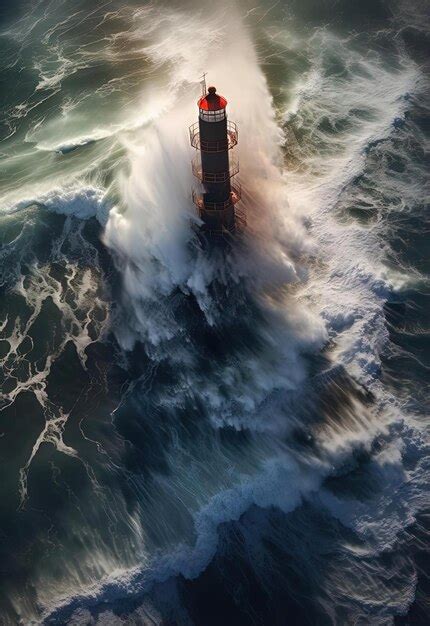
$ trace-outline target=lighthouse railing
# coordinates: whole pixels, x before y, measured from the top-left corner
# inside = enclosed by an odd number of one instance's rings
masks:
[[[205,200],[204,195],[193,190],[192,195],[193,201],[199,211],[204,210],[205,212],[212,211],[216,212],[223,211],[229,208],[233,205],[240,201],[241,197],[241,186],[238,182],[233,186],[231,186],[231,192],[229,198],[223,202],[210,202]]]
[[[247,222],[246,218],[246,214],[244,210],[237,207],[235,207],[235,217],[236,225],[238,230],[244,230],[246,226]]]
[[[203,152],[220,152],[231,149],[238,144],[238,130],[237,125],[233,122],[227,119],[227,140],[217,141],[200,140],[199,123],[197,122],[193,124],[189,127],[190,141],[192,147]]]
[[[223,183],[238,174],[239,170],[239,163],[237,159],[230,159],[229,170],[220,172],[208,172],[203,170],[200,157],[198,154],[192,161],[192,173],[203,183]]]

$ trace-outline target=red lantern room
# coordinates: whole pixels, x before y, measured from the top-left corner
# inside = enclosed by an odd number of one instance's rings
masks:
[[[204,193],[193,193],[193,198],[203,223],[202,228],[203,232],[209,236],[224,237],[233,234],[239,226],[244,224],[244,217],[234,206],[240,199],[240,186],[232,180],[239,170],[238,162],[229,156],[231,150],[238,142],[238,133],[236,125],[232,122],[228,121],[226,112],[227,100],[216,93],[216,87],[208,87],[207,94],[205,86],[203,96],[198,100],[199,114],[199,121],[190,127],[190,133],[191,145],[201,152],[192,163],[193,174],[200,180],[204,188]]]
[[[212,86],[208,88],[208,92],[206,95],[199,99],[198,103],[199,109],[199,117],[204,120],[210,122],[220,121],[226,118],[226,110],[227,100],[216,93],[216,88]]]

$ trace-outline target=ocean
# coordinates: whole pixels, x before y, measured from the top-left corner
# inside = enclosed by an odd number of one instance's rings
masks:
[[[424,626],[430,622],[429,254],[430,18],[425,0],[292,0],[266,1],[4,0],[0,8],[0,365],[0,621],[1,625],[143,626]],[[228,100],[228,116],[238,124],[242,207],[247,216],[247,231],[228,247],[202,246],[191,191],[194,185],[187,127],[197,120],[201,75]]]

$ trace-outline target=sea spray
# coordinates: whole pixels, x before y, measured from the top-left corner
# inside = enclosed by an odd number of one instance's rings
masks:
[[[260,69],[250,34],[232,13],[227,27],[221,29],[220,17],[213,17],[212,43],[199,54],[199,66],[189,52],[189,41],[182,38],[183,32],[179,29],[177,41],[172,33],[160,32],[160,41],[146,50],[149,55],[154,55],[158,63],[170,63],[171,86],[166,94],[163,111],[150,127],[144,128],[129,148],[131,174],[121,180],[122,204],[111,211],[106,228],[104,240],[116,256],[124,278],[124,298],[127,302],[127,322],[118,335],[123,346],[131,348],[133,335],[157,344],[179,332],[176,323],[161,314],[158,299],[171,296],[177,289],[196,298],[209,323],[213,324],[217,306],[209,292],[213,282],[252,283],[257,286],[257,295],[261,300],[270,297],[272,308],[286,284],[300,280],[305,269],[293,261],[310,249],[300,217],[288,211],[285,185],[281,171],[283,134],[276,122],[266,81]],[[196,117],[197,76],[205,68],[211,81],[218,84],[229,100],[228,111],[230,118],[237,120],[240,130],[239,154],[244,195],[243,203],[249,226],[249,234],[246,249],[225,255],[213,254],[201,250],[191,226],[198,227],[199,220],[193,211],[190,193],[194,183],[191,173],[187,126]],[[194,35],[200,31],[203,38],[208,21],[198,15],[191,20]],[[317,320],[308,322],[317,326],[321,337],[324,333]],[[305,311],[301,319],[309,319]],[[281,306],[285,309],[286,303],[283,298]]]

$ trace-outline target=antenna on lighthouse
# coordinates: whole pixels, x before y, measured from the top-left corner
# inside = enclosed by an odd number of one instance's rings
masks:
[[[205,97],[207,92],[206,83],[206,78],[207,72],[204,72],[201,78],[201,83],[200,81],[202,92],[202,97]]]

